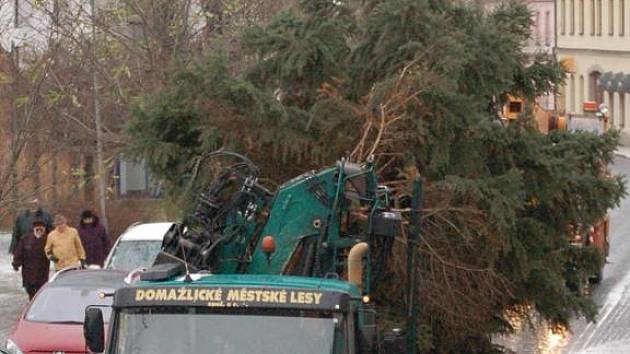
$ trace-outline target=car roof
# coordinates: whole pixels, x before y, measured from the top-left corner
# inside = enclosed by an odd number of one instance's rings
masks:
[[[120,237],[122,241],[129,241],[152,240],[162,240],[167,232],[173,224],[172,222],[163,222],[159,223],[146,223],[134,225],[130,226]]]
[[[127,274],[125,271],[98,269],[93,270],[88,269],[86,270],[71,270],[59,275],[54,281],[48,283],[48,287],[67,287],[71,286],[76,287],[105,288],[117,288],[126,285],[124,281]]]

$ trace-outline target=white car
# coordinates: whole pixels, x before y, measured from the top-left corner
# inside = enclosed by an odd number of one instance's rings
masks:
[[[105,262],[104,269],[117,269],[130,271],[142,267],[147,268],[152,265],[161,248],[162,242],[165,235],[174,223],[168,222],[162,223],[148,223],[131,225],[118,239],[112,248]]]

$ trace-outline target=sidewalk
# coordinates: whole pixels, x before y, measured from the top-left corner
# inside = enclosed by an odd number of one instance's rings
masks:
[[[630,146],[621,146],[615,151],[615,155],[621,157],[626,158],[630,158]]]

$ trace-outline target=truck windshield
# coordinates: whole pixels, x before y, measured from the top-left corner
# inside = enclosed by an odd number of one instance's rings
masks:
[[[335,336],[342,342],[346,342],[341,315],[315,316],[298,311],[294,313],[261,312],[225,313],[196,308],[181,309],[179,312],[163,308],[161,309],[124,309],[117,316],[113,353],[124,354],[198,353],[203,354],[217,353],[304,354],[343,353],[345,346],[335,342]]]

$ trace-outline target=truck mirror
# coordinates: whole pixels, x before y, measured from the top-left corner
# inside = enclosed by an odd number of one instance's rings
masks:
[[[376,348],[377,344],[377,340],[376,311],[372,305],[364,304],[358,309],[359,321],[359,326],[360,340],[362,351],[368,353],[373,352]]]
[[[104,325],[103,314],[100,308],[88,307],[85,312],[84,325],[83,323],[85,341],[88,348],[93,352],[99,353],[104,351]]]

